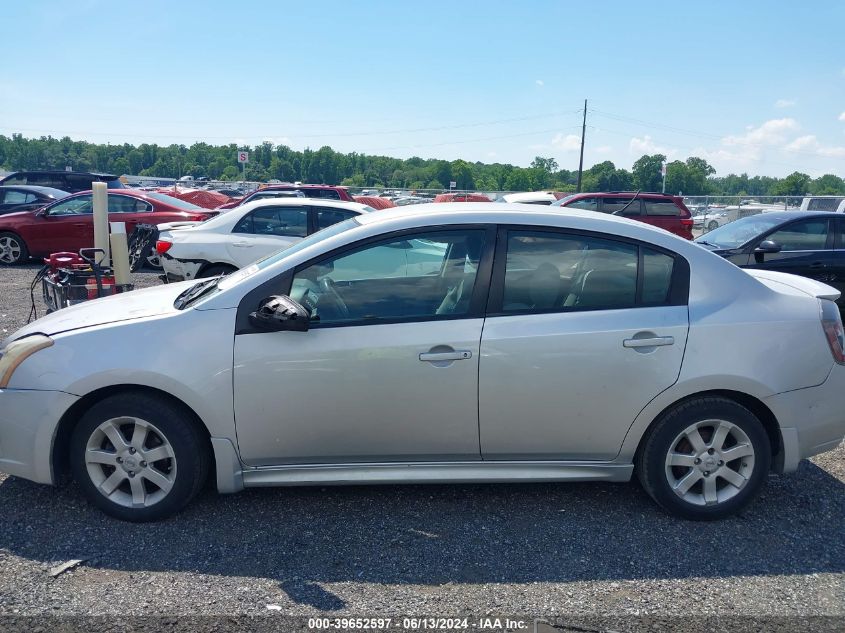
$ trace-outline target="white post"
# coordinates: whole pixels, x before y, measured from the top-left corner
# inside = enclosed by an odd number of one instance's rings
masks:
[[[112,267],[114,272],[115,282],[118,286],[126,285],[131,282],[130,275],[130,269],[127,238],[126,231],[126,226],[124,222],[115,222],[111,224],[112,232],[110,236],[110,240],[112,249]]]
[[[95,261],[104,265],[108,265],[110,258],[108,211],[108,202],[107,185],[103,182],[92,182],[93,200],[94,245],[95,248],[103,249],[104,254],[95,256]]]

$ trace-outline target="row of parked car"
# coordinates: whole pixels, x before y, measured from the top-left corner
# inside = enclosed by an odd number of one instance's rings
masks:
[[[139,224],[156,224],[161,231],[153,252],[149,254],[147,265],[163,269],[167,282],[209,277],[229,273],[341,221],[395,204],[377,196],[352,196],[345,187],[295,183],[272,185],[210,210],[163,193],[126,188],[110,175],[57,172],[71,183],[89,188],[94,180],[104,180],[110,185],[109,208],[110,220],[126,222],[129,233]],[[742,267],[770,269],[802,275],[845,290],[845,217],[825,211],[783,211],[754,214],[717,227],[695,241]],[[93,244],[92,193],[84,190],[74,194],[40,185],[19,184],[29,176],[15,173],[0,182],[0,264],[15,264],[61,251],[75,251]],[[686,239],[692,239],[693,217],[681,198],[659,193],[609,192],[566,195],[554,192],[530,192],[504,195],[502,202],[587,210],[625,217],[655,226]],[[480,194],[451,193],[438,196],[433,202],[491,202]]]

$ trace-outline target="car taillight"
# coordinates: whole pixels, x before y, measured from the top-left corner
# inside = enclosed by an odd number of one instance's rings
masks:
[[[693,219],[689,218],[682,218],[680,221],[681,225],[685,227],[691,227],[695,224],[694,223]]]
[[[158,254],[163,254],[167,252],[172,246],[172,242],[163,240],[158,240],[156,243],[155,249]]]
[[[845,332],[837,304],[832,301],[825,299],[820,299],[822,326],[834,359],[839,364],[845,365]]]

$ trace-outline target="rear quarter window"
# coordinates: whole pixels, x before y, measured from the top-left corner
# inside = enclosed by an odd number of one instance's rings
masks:
[[[643,202],[646,216],[680,216],[681,212],[680,208],[672,201],[660,200],[653,200],[645,199]]]

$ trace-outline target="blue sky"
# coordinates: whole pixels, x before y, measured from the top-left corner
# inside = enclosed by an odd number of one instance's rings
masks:
[[[589,98],[585,165],[609,159],[626,168],[643,153],[663,152],[674,160],[697,154],[708,159],[720,175],[735,172],[780,176],[796,171],[845,174],[845,3],[836,0],[813,2],[615,2],[489,1],[162,2],[40,1],[9,3],[3,8],[4,35],[0,43],[0,134],[64,136],[98,142],[214,143],[274,141],[299,149],[329,145],[338,150],[527,165],[535,155],[553,156],[563,168],[577,169],[582,101]]]

